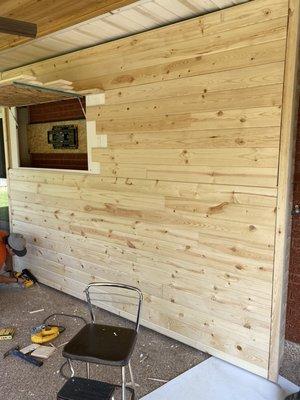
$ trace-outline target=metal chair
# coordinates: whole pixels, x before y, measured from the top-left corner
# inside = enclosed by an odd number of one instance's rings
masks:
[[[90,363],[121,367],[122,383],[122,400],[126,400],[126,366],[128,366],[131,379],[131,384],[135,389],[135,383],[130,362],[135,345],[140,324],[140,319],[143,296],[141,291],[135,287],[117,283],[100,283],[96,282],[88,285],[84,292],[86,296],[91,318],[91,322],[84,326],[69,342],[63,349],[63,355],[68,361],[72,378],[75,373],[71,360],[86,362],[87,378],[90,379]],[[93,305],[107,303],[132,304],[124,301],[129,298],[135,300],[136,312],[135,324],[134,328],[119,327],[96,323],[96,320]],[[114,301],[113,296],[121,299]],[[135,297],[128,294],[134,292]],[[107,290],[98,292],[97,289]],[[117,290],[117,292],[111,292],[112,289]]]

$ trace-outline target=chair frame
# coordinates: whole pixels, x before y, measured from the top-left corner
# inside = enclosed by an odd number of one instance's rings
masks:
[[[87,301],[88,306],[90,313],[92,323],[96,323],[96,320],[90,295],[90,289],[96,287],[104,287],[117,288],[129,290],[137,293],[138,296],[137,315],[135,322],[135,329],[136,333],[138,333],[140,325],[141,311],[143,299],[143,295],[141,291],[137,288],[133,286],[117,283],[94,282],[89,284],[84,291]],[[121,388],[122,390],[122,400],[126,400],[126,366],[122,366],[121,368],[122,384]],[[131,365],[131,361],[129,360],[128,364],[129,374],[130,372],[131,385],[133,388],[133,398],[135,398],[135,382],[133,374]],[[75,372],[72,363],[70,359],[68,359],[68,363],[71,371],[71,377],[75,376]],[[86,362],[86,373],[88,380],[90,377],[90,363]]]

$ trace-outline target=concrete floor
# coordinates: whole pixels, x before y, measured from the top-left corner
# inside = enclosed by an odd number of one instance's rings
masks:
[[[30,344],[30,329],[34,326],[40,324],[48,315],[57,312],[80,315],[88,319],[88,313],[85,305],[82,301],[42,285],[38,285],[26,290],[15,288],[0,288],[1,303],[0,308],[0,326],[15,326],[17,330],[13,341],[0,341],[0,353],[2,354],[14,345],[18,344],[22,347]],[[137,395],[141,397],[157,388],[161,385],[206,359],[208,355],[147,329],[142,327],[132,361],[134,375],[139,386]],[[59,374],[59,369],[64,360],[61,354],[62,346],[44,363],[41,369],[11,357],[1,360],[0,371],[0,397],[9,400],[27,400],[32,399],[55,400],[56,394],[65,382]],[[300,347],[287,342],[285,357],[281,373],[296,384],[300,384],[299,368],[300,352]],[[92,365],[91,378],[100,379],[115,383],[120,381],[120,369]],[[59,317],[56,321],[66,327],[66,331],[54,341],[55,346],[65,343],[80,329],[82,322]],[[103,311],[99,311],[102,322],[118,325],[125,323],[122,319]],[[83,365],[76,364],[76,371],[79,376],[84,376],[85,372]],[[33,314],[28,313],[44,307],[44,312]]]
[[[300,344],[297,344],[287,341],[285,343],[284,359],[283,357],[282,365],[280,370],[280,374],[292,382],[299,386],[300,386]]]

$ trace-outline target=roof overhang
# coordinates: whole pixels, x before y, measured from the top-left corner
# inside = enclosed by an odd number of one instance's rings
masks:
[[[36,1],[26,0],[26,9],[18,6],[13,14],[10,9],[11,0],[2,0],[1,5],[1,14],[25,20],[25,15],[32,22],[36,22],[37,18],[44,16],[43,23],[38,24],[38,37],[34,39],[15,37],[0,34],[0,72],[12,69],[86,48],[141,32],[220,10],[253,0],[190,0],[186,1],[180,0],[137,0],[109,0],[98,2],[87,0],[83,0],[79,2],[68,2],[68,8],[49,10],[51,3],[47,0],[40,0],[39,5],[39,10],[37,10]],[[25,0],[19,0],[18,4],[23,3]],[[34,3],[34,9],[30,6]]]

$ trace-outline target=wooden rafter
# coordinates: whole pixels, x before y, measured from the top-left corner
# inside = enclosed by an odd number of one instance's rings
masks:
[[[6,34],[22,36],[31,38],[35,38],[37,34],[37,25],[33,23],[18,20],[4,17],[0,17],[0,32]]]

